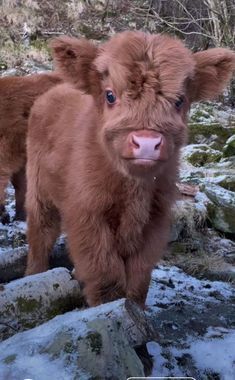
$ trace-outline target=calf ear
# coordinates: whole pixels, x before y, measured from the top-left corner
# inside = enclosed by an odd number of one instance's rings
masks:
[[[94,76],[93,67],[93,62],[97,55],[98,47],[91,42],[84,38],[79,39],[66,36],[62,36],[51,40],[50,45],[51,50],[52,48],[52,54],[56,70],[59,71],[64,79],[74,84],[78,88],[86,92],[90,93],[90,80],[94,81],[94,77],[91,79],[91,72]]]
[[[192,102],[202,100],[207,100],[212,99],[219,95],[224,89],[230,80],[235,69],[235,53],[228,49],[220,48],[215,48],[200,52],[198,52],[193,54],[196,63],[195,70],[195,74],[193,78],[190,82],[190,99]]]

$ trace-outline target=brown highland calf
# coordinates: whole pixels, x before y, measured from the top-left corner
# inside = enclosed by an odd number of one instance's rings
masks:
[[[9,217],[5,211],[5,190],[10,179],[15,189],[16,207],[16,211],[15,220],[25,220],[25,215],[24,206],[26,187],[25,173],[26,157],[26,136],[28,121],[30,110],[36,98],[48,90],[53,86],[62,82],[58,75],[52,73],[38,74],[22,77],[6,77],[0,78],[0,221],[7,222]]]
[[[220,93],[226,85],[235,67],[235,54],[227,49],[213,49],[193,54],[178,40],[167,36],[145,34],[141,32],[122,32],[98,47],[86,40],[63,37],[54,40],[52,46],[57,66],[61,73],[71,84],[62,84],[51,90],[37,100],[33,107],[29,123],[27,176],[28,182],[27,201],[29,255],[26,274],[33,274],[48,269],[48,256],[62,225],[68,236],[69,247],[77,278],[84,284],[84,291],[89,305],[95,305],[121,297],[128,297],[144,305],[153,267],[160,258],[167,243],[171,207],[174,200],[179,162],[179,152],[186,139],[186,126],[187,112],[192,102],[212,98]]]

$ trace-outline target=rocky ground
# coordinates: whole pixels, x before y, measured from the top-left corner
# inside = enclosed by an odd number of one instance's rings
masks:
[[[7,207],[12,223],[0,226],[0,380],[19,380],[29,378],[37,380],[56,378],[65,380],[76,379],[125,379],[131,376],[144,376],[143,367],[135,351],[137,346],[146,343],[154,361],[152,376],[191,376],[198,380],[233,380],[235,376],[234,292],[235,270],[235,111],[218,103],[204,103],[191,109],[189,128],[189,143],[182,151],[180,179],[178,184],[179,196],[173,211],[173,220],[168,249],[164,261],[153,271],[152,280],[147,300],[147,309],[144,314],[133,305],[123,300],[86,310],[79,286],[70,272],[71,268],[66,252],[66,241],[63,236],[58,241],[51,258],[51,270],[43,274],[23,278],[27,253],[26,234],[26,224],[14,222],[14,191],[8,186]],[[13,75],[45,70],[45,66],[25,63],[18,72],[16,68],[5,72],[2,75]]]

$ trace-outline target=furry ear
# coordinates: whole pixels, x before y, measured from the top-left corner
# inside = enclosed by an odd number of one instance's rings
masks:
[[[212,99],[219,95],[224,89],[228,83],[232,76],[235,69],[235,53],[228,49],[220,48],[214,48],[205,51],[194,53],[193,57],[196,63],[195,70],[195,75],[191,81],[190,79],[189,89],[191,102],[203,100],[207,100]]]
[[[58,70],[65,79],[73,84],[78,88],[86,92],[90,93],[92,84],[91,81],[91,73],[93,70],[93,62],[97,55],[98,51],[98,47],[91,42],[84,38],[79,39],[71,37],[66,36],[62,36],[51,40],[50,45],[49,45],[52,50],[52,54],[55,65],[56,70]],[[94,77],[94,71],[92,75]]]

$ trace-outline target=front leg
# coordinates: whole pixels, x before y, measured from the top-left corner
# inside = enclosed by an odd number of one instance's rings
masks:
[[[84,285],[84,293],[89,306],[95,306],[99,304],[111,301],[125,296],[126,285],[125,268],[123,260],[116,253],[113,234],[105,220],[100,216],[95,217],[93,216],[82,215],[80,211],[77,218],[71,218],[65,227],[68,234],[68,238],[70,253],[75,269],[75,275],[80,282]]]
[[[132,255],[127,259],[126,264],[127,293],[127,297],[138,303],[143,308],[144,308],[148,290],[152,271],[157,262],[161,259],[167,244],[169,236],[169,227],[170,225],[168,216],[164,218],[157,218],[149,225],[144,234],[144,243],[142,251]]]

